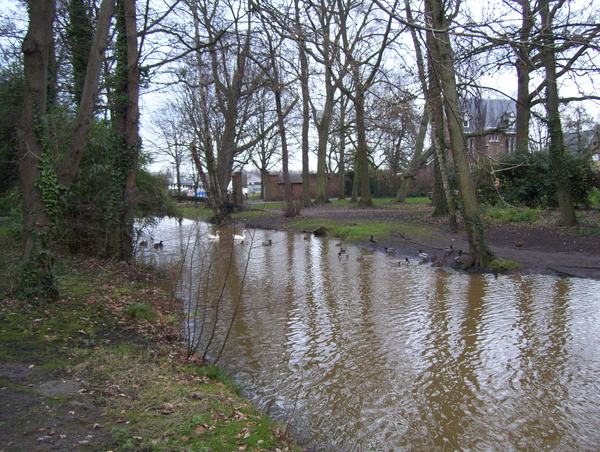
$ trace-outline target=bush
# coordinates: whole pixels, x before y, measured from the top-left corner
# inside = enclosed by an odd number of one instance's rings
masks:
[[[498,207],[489,207],[484,214],[485,221],[505,223],[524,222],[531,222],[536,220],[541,215],[541,211],[537,209],[519,209],[511,207],[506,207],[502,208]]]
[[[521,152],[506,156],[499,164],[501,171],[496,172],[500,183],[499,192],[506,202],[511,204],[522,205],[532,208],[554,208],[558,206],[558,202],[555,178],[550,167],[550,157],[548,152]],[[562,163],[563,169],[567,172],[571,185],[572,202],[577,207],[589,208],[589,195],[594,189],[599,187],[598,173],[593,171],[590,160],[585,157],[577,154],[567,153]]]

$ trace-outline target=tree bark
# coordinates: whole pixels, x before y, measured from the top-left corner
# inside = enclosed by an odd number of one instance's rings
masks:
[[[454,64],[447,23],[445,16],[444,3],[440,0],[426,0],[425,7],[432,25],[435,48],[435,54],[439,59],[436,63],[436,68],[439,72],[444,100],[444,107],[457,180],[463,207],[463,212],[470,251],[471,264],[476,267],[486,267],[494,257],[485,240],[483,226],[479,213],[474,182],[471,177],[468,157],[465,147],[465,142],[459,117],[459,111],[458,94],[454,71]]]
[[[557,79],[556,66],[555,41],[553,29],[553,19],[549,0],[540,0],[540,12],[542,31],[542,41],[544,45],[541,50],[541,55],[546,77],[546,101],[547,123],[550,141],[549,148],[551,173],[555,179],[557,191],[561,222],[566,226],[573,226],[577,222],[572,201],[568,166],[564,164],[566,153],[565,149],[559,108],[560,104]]]
[[[136,7],[135,0],[120,0],[117,17],[117,54],[115,100],[113,107],[113,121],[116,144],[113,167],[112,208],[110,225],[108,231],[106,253],[107,257],[128,261],[133,253],[135,183],[141,144],[139,133],[139,59],[137,43]]]
[[[50,207],[59,201],[51,198],[57,194],[51,190],[45,193],[44,188],[55,186],[55,180],[50,161],[45,149],[45,128],[48,84],[47,80],[49,55],[53,37],[52,33],[56,7],[55,0],[32,0],[29,4],[29,28],[22,45],[25,78],[26,82],[19,134],[18,165],[23,211],[23,267],[18,288],[23,298],[53,301],[59,297],[53,275],[53,262],[49,247]]]
[[[99,86],[100,76],[104,61],[105,51],[109,42],[109,32],[112,18],[115,12],[115,0],[103,0],[98,17],[96,29],[92,43],[86,72],[80,97],[81,101],[78,108],[75,126],[68,152],[63,159],[58,175],[59,184],[68,185],[72,182],[84,152],[93,118]]]
[[[303,191],[303,201],[304,207],[310,207],[312,200],[311,201],[309,170],[309,129],[310,125],[309,86],[309,71],[305,40],[301,27],[300,20],[300,4],[299,0],[294,0],[295,16],[295,37],[298,48],[300,64],[300,82],[302,102],[302,127],[301,131],[302,151],[302,169]]]
[[[520,0],[522,19],[519,43],[515,50],[517,57],[516,61],[517,79],[517,97],[515,126],[516,130],[515,145],[515,149],[520,152],[527,152],[529,149],[529,133],[531,114],[531,97],[529,85],[530,83],[530,74],[534,70],[534,66],[530,59],[530,54],[528,47],[530,44],[531,33],[534,23],[529,2],[529,0]]]

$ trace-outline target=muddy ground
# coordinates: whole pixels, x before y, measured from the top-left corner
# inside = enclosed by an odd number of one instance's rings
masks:
[[[524,274],[545,274],[596,279],[600,280],[600,213],[592,211],[579,213],[579,225],[573,228],[557,227],[556,213],[548,213],[547,217],[535,223],[493,223],[485,225],[485,236],[488,244],[497,257],[520,263],[523,267],[514,271]],[[443,254],[442,250],[452,244],[456,250],[464,250],[467,259],[469,248],[464,227],[459,223],[459,229],[455,234],[449,230],[447,219],[431,218],[431,207],[425,204],[417,204],[393,209],[387,208],[358,209],[336,208],[331,206],[303,209],[301,215],[307,217],[329,219],[351,224],[354,221],[397,222],[399,226],[390,239],[380,240],[374,246],[368,243],[368,236],[362,245],[382,250],[386,247],[395,247],[398,258],[417,258],[420,249],[430,254],[438,253]],[[280,216],[275,217],[263,217],[246,222],[248,227],[271,228],[284,228],[283,223],[289,221]],[[402,225],[412,225],[410,235],[400,231]]]

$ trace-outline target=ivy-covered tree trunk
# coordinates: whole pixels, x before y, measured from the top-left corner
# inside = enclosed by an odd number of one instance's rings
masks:
[[[556,69],[557,65],[555,51],[556,44],[553,29],[553,12],[549,0],[540,0],[540,13],[542,29],[543,46],[541,52],[541,58],[545,69],[546,81],[546,100],[547,122],[550,141],[549,145],[550,163],[551,174],[555,181],[557,191],[561,221],[566,226],[572,226],[576,224],[576,218],[571,193],[571,183],[569,177],[568,165],[565,165],[565,158],[566,154],[559,108],[560,105]]]
[[[18,164],[22,199],[23,221],[23,265],[19,285],[20,296],[31,300],[36,299],[51,301],[57,298],[58,294],[53,275],[53,258],[49,249],[51,209],[58,204],[58,194],[55,174],[45,147],[48,67],[49,55],[53,37],[52,32],[56,4],[54,0],[32,0],[29,4],[29,28],[22,45],[24,68],[26,83],[19,135]]]
[[[89,47],[87,64],[80,93],[76,120],[68,152],[64,157],[58,175],[59,184],[67,186],[72,182],[81,161],[88,139],[89,133],[93,119],[99,87],[100,74],[105,60],[105,52],[109,42],[109,34],[112,18],[115,12],[115,0],[103,0],[98,15],[96,28],[93,39]]]
[[[110,222],[107,233],[107,255],[121,260],[130,260],[133,250],[134,217],[135,199],[135,185],[141,142],[139,135],[139,73],[135,0],[120,0],[117,9],[117,37],[116,48],[117,62],[114,79],[113,120],[115,139],[115,153],[112,174],[113,179],[111,212],[109,212]]]
[[[529,149],[529,132],[531,116],[531,104],[532,96],[530,92],[530,75],[534,68],[534,64],[531,60],[531,52],[529,48],[531,45],[531,31],[535,24],[529,0],[521,0],[519,3],[521,7],[521,20],[520,39],[518,44],[515,44],[517,79],[518,84],[517,87],[516,120],[515,125],[516,130],[515,143],[515,147],[518,152],[527,152]]]
[[[70,0],[68,8],[69,16],[69,24],[67,30],[67,42],[71,52],[73,87],[74,100],[77,105],[80,103],[83,90],[94,31],[87,2],[83,0]]]
[[[483,226],[478,209],[475,186],[470,173],[470,168],[461,125],[459,119],[459,107],[452,52],[444,4],[441,0],[427,0],[425,6],[432,27],[436,32],[433,40],[436,68],[439,72],[444,103],[445,117],[448,129],[454,164],[462,205],[465,224],[470,251],[471,264],[476,267],[486,267],[494,257],[485,240]]]

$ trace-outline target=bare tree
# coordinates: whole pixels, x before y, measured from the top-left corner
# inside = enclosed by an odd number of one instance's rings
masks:
[[[350,99],[354,107],[356,134],[356,157],[355,170],[360,181],[361,195],[359,206],[368,207],[373,204],[370,186],[369,163],[369,147],[367,143],[365,115],[365,98],[369,89],[375,82],[376,77],[379,73],[386,49],[394,42],[397,32],[392,29],[397,2],[391,7],[391,13],[381,26],[377,27],[379,20],[376,15],[378,11],[373,4],[365,5],[337,0],[338,9],[336,18],[342,39],[342,49],[344,57],[344,66],[347,70],[350,77],[349,86],[343,85],[340,80],[340,88]]]
[[[157,154],[164,156],[169,164],[174,168],[175,174],[175,179],[178,194],[181,195],[181,185],[182,174],[187,163],[191,162],[191,158],[189,148],[189,134],[187,131],[186,123],[181,115],[181,111],[172,105],[168,105],[156,111],[157,113],[154,117],[155,130],[160,132],[159,143],[156,142]]]

